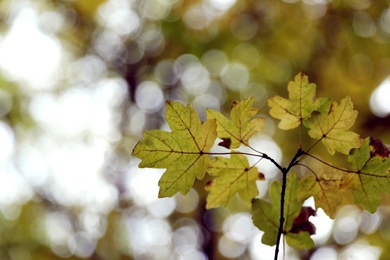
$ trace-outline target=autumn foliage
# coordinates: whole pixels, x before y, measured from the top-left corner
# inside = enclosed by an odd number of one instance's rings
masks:
[[[288,86],[289,97],[287,99],[279,96],[272,97],[268,101],[271,116],[280,120],[279,128],[285,130],[301,127],[301,132],[306,131],[315,142],[310,144],[300,144],[294,157],[288,166],[284,167],[271,158],[258,147],[251,147],[248,141],[253,136],[262,131],[265,120],[257,116],[258,109],[253,108],[254,99],[250,98],[234,103],[229,118],[215,110],[207,109],[207,120],[202,123],[191,104],[186,106],[176,102],[167,101],[166,119],[172,132],[153,130],[145,131],[144,138],[133,150],[133,155],[143,160],[138,167],[167,168],[159,182],[159,197],[170,197],[179,192],[186,194],[194,184],[195,179],[202,180],[206,174],[214,178],[205,185],[208,192],[206,208],[212,208],[228,205],[230,200],[237,194],[252,209],[254,225],[264,232],[262,243],[278,246],[282,233],[290,246],[307,249],[316,246],[310,236],[315,233],[315,227],[307,220],[316,213],[313,209],[301,206],[307,198],[314,197],[316,208],[321,208],[333,219],[338,209],[347,203],[341,198],[351,196],[353,203],[372,213],[382,204],[381,193],[390,193],[390,168],[389,149],[379,140],[368,137],[363,139],[356,133],[350,130],[354,123],[358,113],[354,108],[350,97],[346,97],[338,103],[327,98],[316,98],[316,85],[309,82],[308,77],[301,71]],[[264,180],[264,175],[255,168],[263,159],[271,161],[282,173],[282,180],[273,181],[270,186],[268,200],[258,197],[256,182]],[[349,168],[335,166],[310,152],[322,143],[331,156],[337,153],[347,155]],[[210,153],[215,142],[226,149],[226,153]],[[253,156],[260,159],[254,165],[249,164],[247,156]],[[252,153],[245,153],[237,149],[242,145],[249,147]],[[314,160],[315,164],[305,164],[309,160]],[[308,170],[303,173],[298,171],[303,168]],[[220,157],[227,154],[231,157]],[[274,256],[277,258],[278,248]],[[222,140],[216,142],[217,137]]]

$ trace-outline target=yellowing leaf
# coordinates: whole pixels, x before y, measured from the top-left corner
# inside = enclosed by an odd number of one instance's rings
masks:
[[[355,203],[363,206],[369,212],[374,213],[382,203],[381,198],[381,193],[386,193],[390,194],[390,158],[382,157],[380,153],[376,153],[374,144],[374,140],[370,138],[365,138],[363,145],[359,148],[353,150],[349,156],[348,159],[351,164],[352,168],[357,173],[348,173],[348,178],[344,180],[343,185],[345,189],[349,189],[352,193],[353,198]]]
[[[270,113],[273,117],[281,120],[279,124],[279,128],[286,130],[295,128],[300,125],[302,120],[309,118],[316,107],[314,102],[316,89],[316,85],[313,83],[309,83],[308,77],[302,72],[296,76],[294,81],[289,82],[288,87],[289,97],[288,99],[278,96],[273,97],[268,100],[268,104],[270,108]]]
[[[242,101],[234,105],[232,109],[230,114],[231,120],[227,119],[224,115],[217,111],[210,109],[206,109],[207,118],[212,119],[216,119],[217,123],[217,127],[218,137],[225,140],[231,140],[228,143],[230,147],[223,145],[224,147],[233,149],[237,148],[242,144],[248,145],[248,140],[255,134],[261,131],[264,123],[264,118],[252,118],[257,114],[258,110],[252,107],[254,101],[253,97],[242,100]]]
[[[330,105],[328,111],[322,111],[321,113],[312,115],[313,116],[305,121],[305,125],[310,128],[308,133],[312,138],[321,140],[329,152],[332,156],[336,151],[347,155],[351,149],[361,147],[362,141],[358,134],[348,130],[354,123],[358,113],[356,110],[353,110],[353,104],[350,97],[342,99],[339,106],[335,101]]]
[[[250,167],[247,158],[241,154],[232,154],[230,158],[216,157],[211,162],[210,167],[207,172],[210,176],[219,176],[208,184],[207,188],[210,192],[207,197],[207,201],[206,208],[212,208],[220,206],[226,206],[237,192],[247,205],[251,207],[251,200],[258,195],[258,190],[256,184],[256,180],[264,179],[264,176],[254,167]]]
[[[262,243],[272,246],[276,244],[280,218],[280,203],[282,187],[282,183],[279,181],[274,181],[270,187],[270,203],[262,199],[255,199],[252,206],[253,212],[253,221],[254,225],[264,232],[262,239]],[[304,200],[308,199],[301,196],[298,197],[299,185],[299,180],[297,175],[293,171],[287,175],[287,181],[285,197],[284,212],[285,221],[284,224],[283,231],[286,235],[286,240],[289,245],[294,246],[297,244],[296,240],[301,241],[300,248],[310,248],[314,246],[314,243],[307,231],[295,233],[291,232],[295,218],[300,214]]]
[[[159,197],[170,197],[179,191],[184,194],[188,193],[194,182],[195,178],[202,179],[204,176],[210,162],[210,157],[207,153],[213,145],[217,135],[215,120],[208,120],[202,124],[192,106],[188,105],[185,107],[179,103],[171,101],[167,101],[166,118],[172,132],[167,132],[159,130],[152,130],[144,132],[144,139],[137,144],[133,151],[132,155],[142,159],[139,167],[162,168],[168,169],[164,173],[159,182],[160,189],[159,193]]]
[[[315,176],[311,175],[306,175],[301,179],[299,195],[307,198],[308,197],[313,196],[315,200],[316,208],[322,208],[326,214],[330,217],[334,219],[338,209],[342,207],[343,197],[343,190],[341,190],[341,184],[346,176],[346,172],[345,172],[328,166],[325,166],[315,173]]]

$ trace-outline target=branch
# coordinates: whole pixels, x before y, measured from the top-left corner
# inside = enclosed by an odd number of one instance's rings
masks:
[[[284,169],[281,165],[277,163],[274,159],[268,156],[267,154],[263,153],[262,157],[265,159],[266,159],[270,161],[283,173]]]
[[[282,187],[280,205],[280,220],[277,238],[275,251],[274,258],[276,260],[278,259],[279,247],[281,236],[284,232],[283,230],[284,220],[285,222],[284,213],[285,195],[287,183],[287,175],[291,168],[297,164],[298,163],[298,159],[301,155],[305,154],[303,150],[299,148],[297,152],[291,161],[287,168],[280,167],[276,166],[281,170],[282,174]]]

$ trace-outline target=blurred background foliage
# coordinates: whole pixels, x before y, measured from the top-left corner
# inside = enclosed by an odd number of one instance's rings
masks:
[[[1,0],[0,6],[0,259],[272,259],[274,248],[260,244],[262,233],[252,226],[250,211],[237,199],[226,209],[204,210],[204,183],[197,183],[187,196],[178,195],[168,199],[157,199],[158,180],[164,170],[137,168],[139,160],[130,156],[131,151],[146,129],[168,129],[164,119],[164,100],[169,99],[193,104],[204,120],[206,107],[228,112],[232,101],[250,96],[255,96],[255,105],[268,120],[264,132],[253,140],[254,144],[279,162],[288,161],[298,148],[297,132],[280,132],[267,113],[267,98],[276,94],[287,96],[286,85],[301,70],[318,86],[317,94],[337,100],[350,95],[360,114],[354,129],[364,137],[370,135],[389,144],[390,108],[390,1],[358,0],[61,0]],[[308,252],[285,248],[286,259],[388,259],[390,255],[389,197],[384,197],[385,205],[374,214],[369,214],[354,206],[342,208],[334,222],[320,212],[312,221],[317,225],[316,248]],[[277,171],[264,162],[259,167],[268,180],[259,183],[260,196],[267,196],[269,182],[280,177]]]

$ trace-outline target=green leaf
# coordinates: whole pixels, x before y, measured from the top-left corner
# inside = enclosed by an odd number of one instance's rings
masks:
[[[295,128],[300,125],[302,120],[310,117],[312,113],[316,108],[316,104],[314,102],[316,89],[316,85],[313,83],[309,83],[308,78],[302,71],[296,76],[294,81],[290,81],[288,85],[289,98],[288,99],[278,96],[273,97],[268,100],[268,104],[270,108],[270,113],[273,117],[281,120],[278,126],[282,129],[286,130]]]
[[[257,114],[258,110],[253,108],[254,98],[253,97],[242,100],[241,102],[233,104],[233,107],[230,114],[231,120],[227,119],[224,115],[217,111],[210,109],[206,110],[208,120],[209,119],[216,119],[217,123],[217,127],[218,137],[225,140],[230,140],[229,145],[224,147],[232,149],[238,148],[241,144],[248,145],[248,141],[254,134],[258,133],[262,130],[264,122],[264,118],[252,118]]]
[[[355,203],[362,206],[369,212],[373,213],[377,210],[378,206],[382,205],[381,196],[382,193],[390,194],[390,158],[382,156],[382,153],[378,153],[375,147],[373,138],[368,137],[364,141],[363,145],[359,148],[352,151],[348,158],[352,168],[357,173],[349,173],[343,184],[344,188],[350,190],[352,194]]]
[[[307,198],[308,197],[313,196],[315,200],[315,204],[317,208],[322,208],[327,215],[333,219],[334,219],[338,209],[343,206],[343,194],[344,190],[341,189],[341,185],[347,173],[343,171],[325,165],[317,171],[312,173],[315,175],[306,175],[301,179],[300,184],[299,196]]]
[[[297,248],[306,249],[314,248],[315,244],[311,237],[309,233],[309,232],[304,231],[306,232],[292,233],[291,232],[286,235],[286,241],[289,246]]]
[[[354,123],[358,113],[356,110],[353,110],[353,104],[350,97],[342,99],[339,106],[336,102],[332,103],[326,111],[323,107],[327,107],[325,101],[319,114],[312,114],[312,117],[304,121],[305,125],[310,129],[308,133],[312,138],[321,140],[329,152],[332,156],[336,151],[345,154],[349,154],[349,151],[353,148],[361,147],[362,141],[357,133],[347,130],[351,128]]]
[[[255,199],[252,206],[253,212],[253,221],[254,225],[264,232],[262,239],[262,243],[272,246],[276,244],[280,219],[280,200],[282,188],[282,183],[279,181],[274,181],[270,187],[270,203],[262,199]],[[298,176],[293,171],[287,175],[287,183],[285,197],[284,214],[285,220],[283,230],[287,237],[287,243],[295,247],[297,236],[301,242],[300,248],[310,248],[314,246],[314,243],[310,237],[309,232],[303,231],[305,232],[293,233],[291,231],[295,219],[300,213],[304,200],[308,198],[301,197],[303,196],[298,197],[298,190],[300,189]]]
[[[220,206],[226,206],[234,195],[238,193],[245,203],[249,206],[251,206],[251,200],[258,195],[258,191],[256,183],[256,180],[260,180],[264,179],[264,175],[258,172],[257,167],[250,167],[247,158],[241,154],[232,154],[230,158],[217,157],[213,159],[207,172],[212,176],[217,176],[219,177],[208,183],[207,188],[210,192],[207,197],[207,201],[206,208],[212,208]]]
[[[187,194],[190,189],[193,185],[195,178],[202,179],[204,176],[210,162],[210,157],[206,153],[210,150],[214,143],[217,135],[216,130],[216,124],[215,120],[208,120],[202,124],[197,114],[191,105],[184,106],[179,103],[171,101],[166,101],[166,118],[172,132],[167,132],[159,130],[152,130],[144,132],[144,139],[137,144],[132,153],[132,155],[142,159],[139,167],[160,168],[167,168],[159,182],[160,189],[159,193],[159,197],[170,197],[179,192]]]

